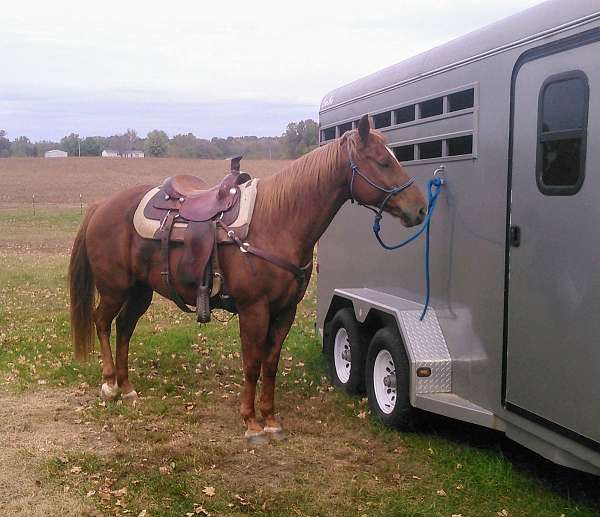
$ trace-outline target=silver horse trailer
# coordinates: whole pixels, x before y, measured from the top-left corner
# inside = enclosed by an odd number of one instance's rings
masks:
[[[431,226],[431,305],[423,322],[419,320],[424,300],[424,247],[422,239],[397,251],[384,251],[371,234],[371,212],[347,203],[319,243],[318,324],[334,383],[352,394],[366,388],[372,412],[384,422],[398,427],[409,426],[423,410],[503,431],[507,436],[557,463],[600,475],[600,227],[600,3],[596,0],[552,0],[337,89],[325,96],[320,107],[320,140],[322,145],[355,127],[360,116],[368,112],[400,162],[424,189],[434,170],[443,165],[445,180]],[[381,233],[387,241],[398,241],[412,233],[387,216]]]

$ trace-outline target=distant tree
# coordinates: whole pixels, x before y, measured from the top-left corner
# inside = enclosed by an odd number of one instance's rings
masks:
[[[288,158],[296,158],[310,151],[316,147],[318,143],[318,126],[316,122],[311,119],[289,123],[284,134],[282,136],[284,151]]]
[[[105,138],[101,137],[87,137],[81,141],[81,156],[100,156],[104,148],[104,144]]]
[[[171,156],[183,158],[198,158],[199,156],[197,146],[199,140],[191,133],[186,134],[176,134],[169,142],[169,155]]]
[[[8,138],[6,138],[6,131],[4,130],[0,130],[0,157],[6,157],[10,155],[10,142]]]
[[[80,139],[78,134],[72,133],[71,134],[62,138],[60,142],[60,146],[63,151],[67,152],[69,156],[79,156],[79,149]]]
[[[39,141],[34,143],[34,156],[43,157],[48,150],[57,149],[60,147],[60,144],[56,142],[46,141]]]
[[[169,141],[168,135],[162,130],[153,130],[147,134],[145,145],[145,151],[148,156],[157,157],[164,156],[167,154]]]
[[[27,136],[22,136],[15,139],[10,145],[10,153],[12,156],[23,157],[31,157],[35,156],[35,148]]]

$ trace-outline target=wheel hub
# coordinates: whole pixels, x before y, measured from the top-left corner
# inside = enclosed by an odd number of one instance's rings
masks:
[[[389,375],[385,377],[384,376],[383,381],[384,385],[389,388],[396,388],[396,379],[395,375]]]
[[[395,365],[391,353],[386,349],[381,349],[376,357],[373,366],[373,386],[377,403],[382,412],[389,415],[394,410],[396,401],[396,384]]]
[[[346,384],[350,378],[351,366],[351,350],[347,330],[342,327],[336,333],[334,341],[334,348],[333,352],[336,374],[339,380],[342,384]]]

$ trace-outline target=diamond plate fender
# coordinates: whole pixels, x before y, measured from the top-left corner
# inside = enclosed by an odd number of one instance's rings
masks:
[[[395,319],[399,331],[402,337],[407,355],[409,359],[411,376],[410,383],[411,388],[410,399],[414,405],[416,394],[433,393],[450,393],[452,389],[452,360],[436,314],[434,309],[430,307],[423,321],[419,320],[423,305],[408,300],[372,289],[364,288],[338,289],[334,290],[334,296],[342,297],[352,302],[356,318],[360,322],[364,322],[368,316],[369,312],[374,309],[390,315]],[[428,368],[432,371],[429,377],[417,377],[418,368]]]

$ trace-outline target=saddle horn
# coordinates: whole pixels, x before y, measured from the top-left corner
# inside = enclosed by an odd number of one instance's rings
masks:
[[[230,168],[231,172],[240,172],[240,164],[241,160],[243,157],[243,155],[238,155],[240,156],[232,157],[230,160],[231,163]]]

